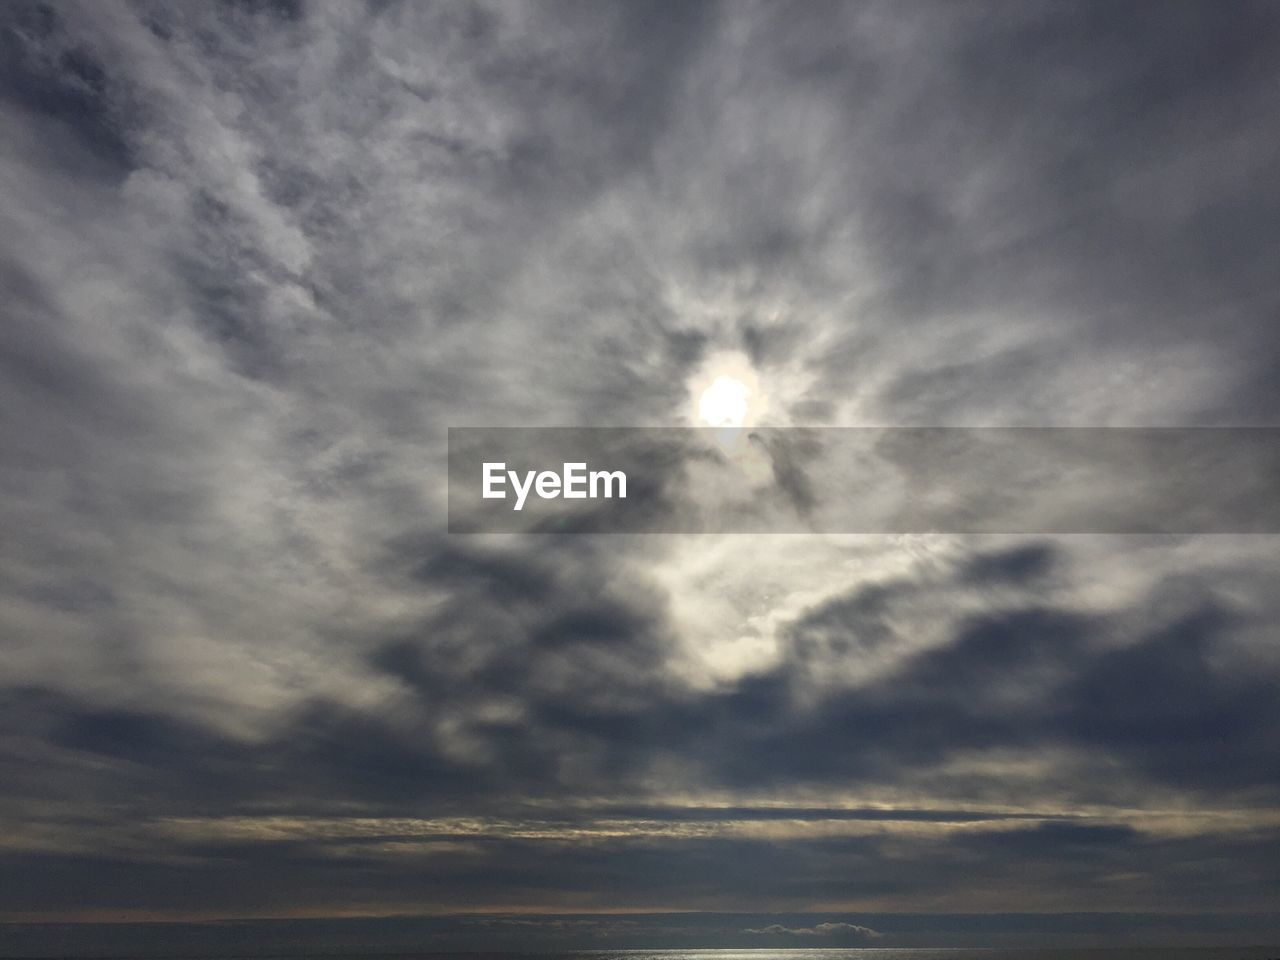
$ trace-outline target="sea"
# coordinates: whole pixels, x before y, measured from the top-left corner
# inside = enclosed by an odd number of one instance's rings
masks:
[[[775,960],[941,960],[1280,960],[1280,946],[1262,947],[1131,947],[1057,949],[1053,948],[885,948],[877,947],[809,949],[801,948],[621,950],[594,950],[535,953],[512,952],[398,953],[325,953],[285,954],[268,957],[255,956],[252,960]],[[148,954],[114,960],[245,960],[245,954],[198,958],[190,956],[163,958]]]

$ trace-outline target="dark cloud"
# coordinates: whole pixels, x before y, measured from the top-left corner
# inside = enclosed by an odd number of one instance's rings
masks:
[[[790,431],[785,434],[771,434],[768,440],[753,432],[749,439],[764,448],[769,456],[776,485],[801,518],[808,518],[816,504],[816,497],[811,480],[806,473],[804,465],[807,457],[812,457],[818,447],[818,442],[801,431]]]
[[[877,778],[899,776],[904,768],[934,764],[946,755],[997,746],[1066,745],[1124,761],[1130,769],[1183,789],[1275,788],[1275,765],[1256,750],[1280,734],[1268,682],[1212,662],[1229,618],[1217,604],[1195,610],[1175,623],[1122,647],[1100,646],[1096,638],[1116,632],[1105,620],[1049,609],[1015,609],[963,625],[951,642],[905,660],[901,668],[872,684],[833,696],[816,710],[791,707],[804,658],[852,656],[889,636],[879,609],[882,593],[867,591],[807,615],[795,639],[796,662],[769,679],[756,679],[722,702],[732,718],[722,722],[725,732],[743,738],[736,749],[722,751],[723,769],[744,782],[768,782],[777,778]],[[754,728],[751,717],[767,721]]]
[[[1032,582],[1045,575],[1052,569],[1055,558],[1054,550],[1049,544],[1037,543],[1014,547],[1006,550],[975,554],[966,564],[964,578],[978,584],[1011,582],[1017,584]]]
[[[58,13],[49,5],[20,2],[6,6],[0,20],[0,94],[9,110],[28,116],[51,149],[48,153],[67,165],[71,174],[87,177],[122,178],[136,163],[125,116],[107,69],[87,48],[67,39]]]
[[[1280,782],[1280,768],[1266,746],[1280,734],[1280,712],[1271,693],[1271,680],[1215,666],[1215,654],[1229,628],[1233,614],[1217,603],[1193,612],[1131,646],[1106,653],[1081,670],[1061,693],[1063,726],[1075,737],[1121,754],[1152,775],[1211,790],[1238,787],[1276,787]]]

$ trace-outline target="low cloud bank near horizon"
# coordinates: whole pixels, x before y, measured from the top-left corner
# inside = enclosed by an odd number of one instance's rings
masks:
[[[827,921],[807,927],[790,927],[776,923],[760,928],[747,928],[743,931],[748,934],[768,936],[837,938],[841,940],[850,939],[858,941],[878,940],[884,935],[868,927],[852,923]]]

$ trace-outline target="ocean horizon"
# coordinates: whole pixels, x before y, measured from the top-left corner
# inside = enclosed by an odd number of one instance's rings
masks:
[[[209,954],[181,952],[165,953],[139,952],[134,953],[0,954],[0,960],[33,960],[57,955],[68,960],[81,957],[99,960],[306,960],[489,960],[675,960],[766,960],[772,956],[792,960],[1005,960],[1280,960],[1280,947],[1271,946],[1210,947],[1095,947],[1091,948],[937,947],[736,948],[660,949],[465,951],[331,951],[319,949],[296,952],[262,954],[251,951]]]

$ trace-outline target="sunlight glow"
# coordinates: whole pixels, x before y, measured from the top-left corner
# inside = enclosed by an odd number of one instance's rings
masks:
[[[739,352],[719,352],[708,357],[697,373],[688,382],[691,405],[690,415],[695,425],[719,428],[738,428],[758,426],[766,406],[766,397],[761,389],[757,372],[747,357]]]
[[[744,424],[748,408],[749,388],[739,380],[728,376],[719,376],[703,392],[699,401],[699,417],[708,424],[716,427],[725,426],[738,427]]]

